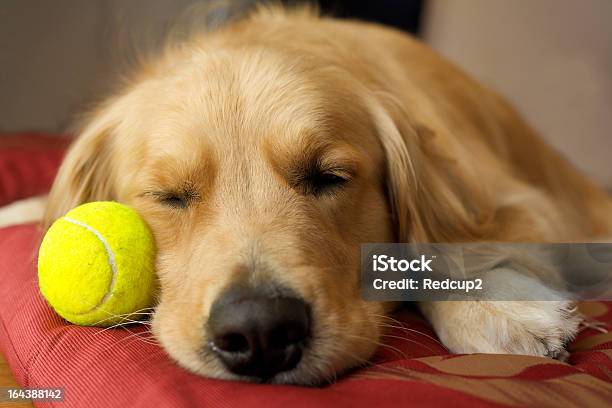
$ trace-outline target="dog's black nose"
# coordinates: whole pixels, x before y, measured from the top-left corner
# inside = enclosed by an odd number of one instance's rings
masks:
[[[297,297],[269,294],[254,289],[236,288],[226,292],[213,304],[208,323],[208,328],[211,341],[209,346],[228,369],[235,374],[255,377],[265,380],[280,372],[289,370],[295,367],[301,359],[302,352],[310,332],[310,313],[309,306]]]

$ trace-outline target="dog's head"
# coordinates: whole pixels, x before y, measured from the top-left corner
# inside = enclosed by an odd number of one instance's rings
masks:
[[[231,49],[220,51],[193,48],[176,53],[96,111],[64,160],[51,194],[46,222],[50,222],[71,208],[86,201],[115,200],[134,206],[151,227],[157,244],[157,270],[162,290],[152,323],[157,339],[174,359],[194,372],[210,377],[305,384],[317,383],[348,368],[366,362],[378,346],[389,304],[364,301],[360,295],[360,243],[448,238],[457,229],[469,229],[470,215],[464,206],[457,180],[465,176],[455,162],[438,158],[434,165],[427,155],[437,142],[429,130],[420,129],[388,94],[371,89],[349,70],[262,49]]]

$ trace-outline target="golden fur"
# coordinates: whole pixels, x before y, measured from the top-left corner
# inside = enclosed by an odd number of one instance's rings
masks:
[[[473,80],[411,37],[377,25],[322,19],[305,10],[262,9],[250,17],[222,29],[167,48],[162,56],[143,67],[128,85],[94,112],[66,157],[51,193],[45,220],[45,226],[81,202],[113,199],[134,206],[152,227],[158,246],[157,267],[162,290],[153,321],[154,334],[171,356],[188,369],[206,376],[237,379],[202,349],[206,334],[205,320],[217,293],[235,281],[276,281],[289,286],[313,306],[313,339],[298,367],[273,377],[273,382],[314,384],[369,359],[381,338],[383,316],[391,310],[392,304],[363,301],[359,290],[360,242],[578,241],[612,232],[612,204],[608,197],[542,141],[503,99]],[[567,302],[435,302],[420,305],[444,343],[454,352],[500,352],[556,356],[576,331],[577,319]],[[301,175],[314,164],[347,181],[320,194],[313,194]],[[176,197],[188,206],[176,209]]]

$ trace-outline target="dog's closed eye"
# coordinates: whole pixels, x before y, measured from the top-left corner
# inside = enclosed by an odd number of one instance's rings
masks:
[[[177,191],[153,191],[145,192],[144,195],[153,197],[156,201],[165,206],[176,209],[184,209],[200,198],[199,194],[194,189],[185,189]]]
[[[316,196],[340,187],[346,184],[349,180],[348,175],[340,171],[315,169],[307,174],[302,181],[303,186],[306,194],[311,194]]]
[[[159,201],[163,204],[173,208],[186,208],[188,205],[188,199],[184,195],[174,194],[171,193],[167,195],[163,195],[159,197]]]
[[[328,168],[323,167],[318,163],[312,163],[304,167],[300,167],[294,171],[290,179],[291,186],[304,195],[308,195],[319,196],[323,194],[336,191],[348,183],[351,178],[351,172],[345,169],[332,167]]]

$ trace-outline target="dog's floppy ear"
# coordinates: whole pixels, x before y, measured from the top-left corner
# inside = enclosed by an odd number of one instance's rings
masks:
[[[401,242],[444,242],[460,240],[474,240],[483,235],[490,224],[493,213],[491,203],[487,196],[485,185],[478,176],[469,155],[449,137],[436,132],[433,128],[418,122],[409,115],[393,97],[384,94],[370,99],[369,108],[386,157],[386,174],[385,179],[388,196],[396,230],[396,239]]]
[[[110,108],[104,107],[93,114],[69,149],[58,172],[50,193],[42,225],[45,231],[52,222],[74,207],[86,202],[102,200],[115,200],[113,167],[111,166],[114,135],[118,120],[114,111]]]

